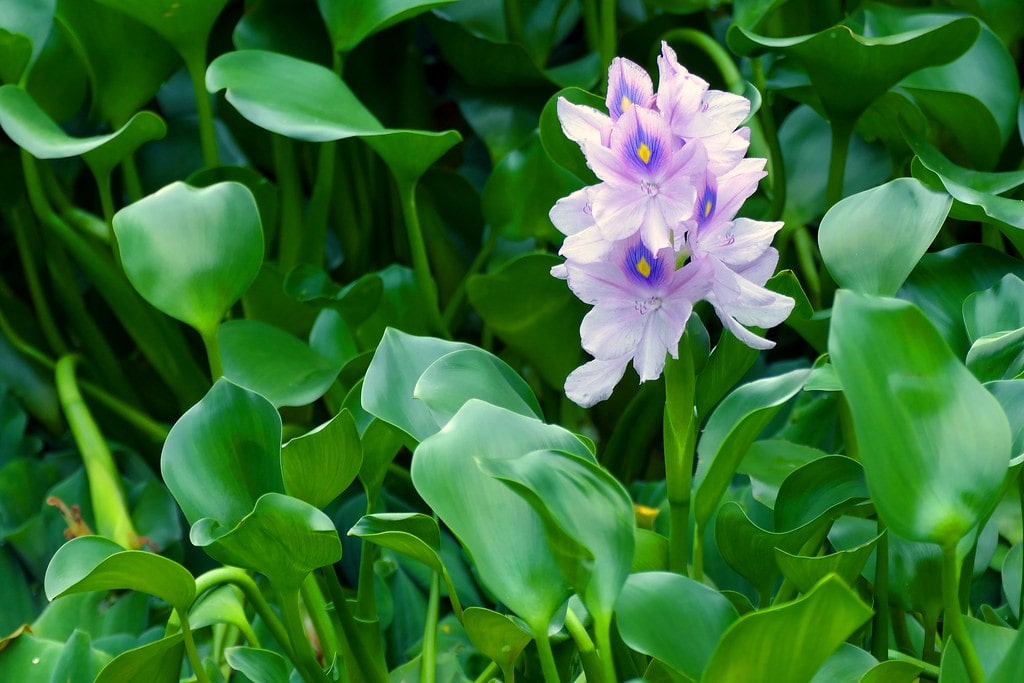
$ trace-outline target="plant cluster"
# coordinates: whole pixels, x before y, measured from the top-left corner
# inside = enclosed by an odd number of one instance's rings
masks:
[[[1012,683],[1024,679],[1024,170],[1024,101],[1021,91],[1024,4],[992,0],[6,0],[0,13],[0,681],[124,682],[651,681]]]

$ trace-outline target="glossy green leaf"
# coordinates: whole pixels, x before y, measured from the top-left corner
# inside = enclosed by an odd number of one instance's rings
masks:
[[[564,283],[550,276],[550,268],[561,261],[551,254],[527,254],[511,261],[495,272],[471,277],[467,285],[467,293],[474,308],[500,339],[531,363],[550,386],[561,388],[568,374],[582,362],[582,352],[579,342],[579,328],[587,307],[575,297]]]
[[[934,239],[945,220],[952,202],[948,195],[927,188],[916,179],[901,178],[846,198],[833,205],[822,220],[818,234],[822,258],[836,282],[842,287],[866,294],[885,296],[894,296]],[[869,251],[864,245],[873,245]]]
[[[499,479],[525,500],[540,514],[548,541],[566,577],[593,617],[603,623],[609,623],[620,591],[629,573],[634,553],[635,515],[629,494],[615,478],[589,458],[553,450],[538,450],[513,459],[480,460],[477,465],[485,472]]]
[[[231,31],[231,38],[236,50],[259,49],[290,55],[301,59],[324,64],[330,64],[333,50],[322,16],[313,2],[298,4],[292,2],[276,0],[263,0],[248,5],[244,14]]]
[[[986,335],[976,340],[969,350],[965,361],[968,368],[979,381],[986,382],[995,380],[1012,379],[1019,376],[1024,369],[1024,327],[1010,332],[999,332]]]
[[[1017,380],[1008,380],[985,383],[985,387],[999,402],[1010,421],[1013,440],[1011,453],[1015,459],[1024,452],[1024,420],[1021,419],[1024,414],[1024,382]]]
[[[373,415],[401,429],[417,441],[421,441],[441,428],[427,405],[413,397],[419,377],[436,361],[451,352],[476,348],[468,344],[406,334],[398,330],[388,328],[378,346],[364,380],[361,402],[364,408]]]
[[[92,656],[92,640],[88,632],[76,629],[65,643],[63,651],[55,666],[50,678],[51,681],[94,680],[100,668]]]
[[[113,659],[101,670],[94,683],[118,683],[131,680],[143,680],[154,683],[176,683],[179,679],[179,674],[185,651],[182,633],[177,633],[122,653]]]
[[[1010,650],[1014,644],[1020,644],[1015,631],[999,626],[991,625],[969,616],[964,617],[967,634],[975,648],[986,676],[990,676],[1005,658],[1011,657],[1004,674],[1013,674],[1014,661],[1021,658]],[[969,683],[970,679],[958,648],[951,640],[949,645],[944,649],[940,669],[940,677],[943,683]],[[1004,680],[1016,680],[1015,676]]]
[[[792,472],[781,485],[774,509],[775,529],[784,531],[797,528],[823,515],[836,517],[849,507],[870,497],[865,481],[863,469],[859,462],[844,456],[826,456],[807,463]]]
[[[254,683],[288,683],[291,667],[285,659],[277,652],[249,647],[235,647],[225,648],[224,654],[225,659],[233,669],[243,674]]]
[[[423,402],[428,408],[439,426],[446,424],[469,398],[476,398],[526,416],[542,418],[541,409],[532,391],[523,379],[504,362],[489,352],[476,348],[470,348],[453,351],[439,358],[426,368],[417,381],[413,390],[413,398]]]
[[[0,81],[7,84],[17,84],[21,78],[32,56],[32,41],[24,35],[0,28]]]
[[[237,586],[227,584],[203,593],[193,605],[188,614],[189,625],[194,631],[215,624],[229,624],[239,628],[240,632],[248,638],[252,629],[245,611],[246,607],[246,601],[244,595]]]
[[[739,616],[732,604],[717,591],[684,576],[666,572],[646,572],[630,575],[623,588],[616,613],[616,622],[623,641],[632,649],[660,660],[694,680],[698,680],[711,658],[712,654],[726,630]]]
[[[791,473],[814,460],[828,456],[824,451],[781,439],[764,439],[753,442],[737,469],[737,473],[750,476],[751,482],[751,493],[755,500],[770,508],[775,509],[780,486]],[[801,524],[782,523],[777,518],[775,524],[776,528],[793,528]]]
[[[347,534],[368,540],[382,547],[391,549],[413,558],[438,572],[442,571],[443,566],[440,559],[440,531],[436,521],[427,515],[416,513],[379,513],[363,516]]]
[[[360,479],[369,495],[373,495],[380,490],[387,473],[388,467],[408,437],[401,430],[387,422],[374,417],[362,432],[361,439],[363,454],[363,459],[359,474]]]
[[[557,103],[560,98],[564,98],[571,103],[590,107],[599,111],[605,111],[605,101],[601,98],[578,88],[566,88],[551,96],[541,114],[539,125],[540,141],[551,160],[573,173],[581,181],[588,184],[596,183],[597,179],[588,166],[579,145],[567,137],[563,131],[557,113]]]
[[[225,378],[240,386],[263,396],[276,407],[306,405],[319,399],[334,382],[340,369],[300,340],[272,325],[254,320],[232,320],[221,323],[217,335]]]
[[[535,133],[519,148],[511,152],[500,161],[490,176],[483,190],[482,207],[486,221],[503,237],[512,240],[521,240],[533,237],[552,242],[561,240],[562,236],[553,226],[548,216],[551,207],[559,199],[580,188],[582,184],[576,176],[553,162],[541,144],[539,136]],[[523,201],[522,197],[530,197],[530,201]]]
[[[349,52],[366,38],[373,34],[390,26],[412,18],[435,7],[447,4],[455,0],[388,0],[368,4],[349,0],[317,0],[317,4],[326,24],[335,50],[341,52]]]
[[[964,321],[969,340],[973,342],[984,336],[994,333],[1016,330],[1024,326],[1024,280],[1012,273],[1007,275],[990,288],[972,294],[964,300],[963,309]]]
[[[1018,629],[1010,646],[994,669],[986,667],[986,671],[990,673],[988,683],[1012,683],[1024,677],[1024,648],[1021,647],[1024,643],[1024,630]]]
[[[829,344],[830,354],[850,407],[869,489],[879,514],[889,527],[907,539],[955,545],[990,511],[1001,488],[1010,458],[1010,433],[1007,419],[998,403],[957,360],[918,308],[905,302],[864,296],[841,290],[836,297]],[[915,340],[911,347],[905,343],[906,338]]]
[[[498,664],[505,671],[510,671],[519,655],[533,637],[508,616],[480,607],[470,607],[465,610],[463,622],[467,635],[475,647]]]
[[[920,680],[920,674],[924,671],[921,667],[910,662],[898,660],[888,660],[877,664],[865,673],[860,680],[860,683],[915,683]]]
[[[35,61],[43,50],[48,37],[52,29],[56,4],[56,0],[15,0],[5,5],[3,18],[0,25],[12,34],[19,34],[29,39],[31,54],[31,61]],[[20,74],[11,80],[17,80]]]
[[[849,643],[843,643],[840,647],[815,674],[809,683],[860,683],[862,676],[878,662],[872,655],[864,650]]]
[[[0,86],[0,126],[14,142],[39,159],[53,159],[83,156],[87,162],[95,168],[107,172],[146,142],[162,138],[166,133],[166,125],[160,117],[150,112],[138,112],[119,129],[111,134],[80,138],[69,136],[43,111],[28,92],[14,85]]]
[[[964,300],[972,293],[992,287],[1009,272],[1024,279],[1024,265],[1019,260],[999,251],[977,244],[961,244],[939,252],[926,254],[912,273],[901,291],[899,296],[916,304],[925,314],[957,355],[963,358],[970,346],[964,326],[963,309]]]
[[[871,617],[872,611],[859,597],[838,578],[833,576],[825,579],[806,595],[790,603],[761,610],[745,615],[731,625],[720,641],[701,679],[706,682],[735,680],[753,683],[785,680],[790,681],[810,680],[819,668],[839,646]],[[802,635],[812,633],[813,637]]]
[[[783,575],[796,586],[800,592],[807,592],[828,574],[835,574],[850,586],[856,581],[881,537],[879,536],[864,544],[854,548],[820,556],[799,556],[788,552],[779,546],[775,548],[775,560]]]
[[[170,430],[161,455],[161,472],[166,483],[190,523],[194,524],[202,518],[212,518],[231,527],[251,512],[260,496],[267,492],[284,490],[280,462],[281,420],[273,405],[260,396],[221,378],[203,399],[181,417]]]
[[[1022,572],[1024,572],[1024,543],[1015,543],[1007,553],[1000,571],[1000,576],[1003,593],[1013,615],[1019,619],[1021,611],[1021,602]]]
[[[568,587],[559,579],[560,569],[546,541],[542,520],[532,507],[504,485],[473,466],[473,461],[513,459],[539,449],[564,450],[587,459],[593,458],[586,446],[567,430],[471,399],[442,430],[423,441],[414,452],[411,472],[414,485],[422,497],[459,539],[473,557],[481,582],[495,597],[528,623],[533,632],[544,632],[568,595]],[[516,548],[514,562],[508,559],[508,548]],[[538,584],[537,576],[546,577]]]
[[[722,401],[709,418],[697,448],[698,465],[695,477],[694,513],[699,529],[706,526],[728,487],[737,468],[750,446],[776,413],[801,390],[810,373],[810,370],[796,370],[785,374],[748,383],[733,391]]]
[[[981,23],[971,17],[947,18],[935,21],[927,28],[904,31],[880,37],[865,37],[842,25],[833,27],[819,33],[788,38],[771,38],[755,34],[739,26],[732,26],[727,35],[729,47],[740,55],[755,55],[767,52],[776,52],[795,58],[806,70],[824,109],[831,120],[851,125],[873,101],[908,75],[924,67],[947,63],[964,53],[977,38]]]
[[[777,533],[763,529],[751,520],[737,503],[731,501],[726,503],[719,509],[715,522],[715,536],[721,557],[732,569],[752,583],[761,595],[768,595],[779,576],[780,570],[773,551],[780,550],[794,554],[812,539],[823,537],[829,520],[820,518],[789,531]]]
[[[363,461],[360,438],[355,421],[350,412],[344,409],[331,420],[303,435],[290,440],[281,449],[281,463],[285,492],[318,508],[323,508],[344,492],[357,476]]]
[[[171,43],[180,51],[205,53],[205,47],[210,31],[228,0],[97,0],[101,3],[125,13],[151,28]]]
[[[261,572],[273,583],[284,588],[297,588],[312,570],[338,561],[341,557],[341,544],[333,522],[323,512],[300,500],[277,493],[267,493],[257,500],[252,512],[232,527],[209,517],[200,520],[193,525],[190,535],[191,541],[219,561]]]
[[[137,291],[158,309],[208,335],[214,332],[225,313],[241,296],[257,274],[263,259],[263,236],[257,205],[250,191],[238,182],[223,182],[200,190],[176,182],[121,210],[114,216],[113,224],[126,274]]]
[[[51,600],[65,594],[90,591],[136,590],[160,597],[182,613],[187,610],[195,596],[196,588],[194,578],[188,570],[168,558],[148,552],[124,549],[112,541],[98,536],[83,536],[68,542],[57,551],[48,567],[44,583],[47,597]]]

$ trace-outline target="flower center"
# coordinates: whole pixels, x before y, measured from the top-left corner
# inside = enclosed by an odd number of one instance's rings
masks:
[[[660,308],[662,301],[660,296],[653,296],[645,299],[637,299],[634,303],[635,309],[641,316],[657,310]]]
[[[648,181],[641,181],[640,186],[642,193],[649,196],[653,196],[658,194],[658,186],[656,183]]]
[[[646,165],[649,164],[652,156],[652,151],[650,147],[645,143],[641,143],[637,148],[636,153],[637,157]]]

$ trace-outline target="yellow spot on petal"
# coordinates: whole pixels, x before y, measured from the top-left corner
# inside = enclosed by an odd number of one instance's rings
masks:
[[[623,113],[633,104],[626,95],[622,95],[620,102],[620,108]]]
[[[709,217],[713,209],[713,202],[710,197],[705,200],[704,209],[703,213],[705,218]]]
[[[637,155],[644,164],[649,164],[652,154],[650,147],[645,143],[641,143],[637,149],[636,152]]]
[[[636,269],[639,274],[645,278],[649,278],[651,271],[651,265],[643,255],[639,260],[636,265]]]

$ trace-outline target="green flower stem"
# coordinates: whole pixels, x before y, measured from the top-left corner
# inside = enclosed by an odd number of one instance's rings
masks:
[[[522,44],[524,41],[524,32],[523,28],[524,24],[521,4],[521,0],[504,0],[504,15],[507,35],[510,42]]]
[[[497,242],[498,234],[496,230],[491,230],[487,238],[452,295],[446,306],[442,316],[442,323],[447,329],[451,329],[455,318],[459,313],[466,295],[466,289],[469,279],[481,271],[488,260]]]
[[[116,250],[117,243],[113,231],[112,221],[115,211],[115,206],[111,186],[111,174],[109,170],[98,171],[93,169],[94,178],[96,182],[102,210],[102,214],[108,230],[109,240]],[[120,264],[120,257],[115,260]]]
[[[939,664],[939,654],[936,648],[938,613],[923,613],[922,618],[924,629],[922,651],[922,659],[935,664]]]
[[[342,626],[340,637],[347,641],[349,650],[353,656],[353,661],[346,663],[359,669],[362,674],[362,679],[370,683],[388,683],[388,672],[380,642],[379,632],[375,632],[374,642],[368,644],[363,636],[367,629],[360,629],[361,624],[353,617],[333,567],[323,567],[322,573],[336,613]],[[375,621],[367,625],[376,626]]]
[[[600,28],[597,9],[597,0],[581,0],[581,11],[583,16],[584,32],[588,50],[592,52],[598,52],[600,48]]]
[[[906,612],[898,608],[890,609],[891,622],[896,649],[908,652],[914,649],[906,619]],[[889,658],[889,654],[892,650],[887,650],[885,658]]]
[[[300,592],[320,642],[324,662],[330,662],[335,658],[337,651],[335,645],[338,639],[327,612],[325,599],[315,576],[310,573],[303,582],[300,588]]]
[[[909,663],[922,668],[922,674],[933,680],[938,680],[939,672],[939,667],[932,663],[920,660],[897,650],[889,650],[887,659],[897,661],[901,661]]]
[[[212,683],[202,665],[202,661],[197,650],[192,632],[188,622],[187,615],[178,614],[180,624],[183,636],[184,644],[189,661],[193,669],[197,683]]]
[[[17,248],[34,310],[47,343],[53,351],[60,355],[66,354],[69,349],[58,328],[43,289],[32,247],[29,243],[29,234],[27,227],[31,219],[22,203],[12,209],[11,222]],[[26,175],[26,183],[30,180]]]
[[[56,363],[55,373],[58,396],[74,439],[80,451],[87,478],[98,533],[128,549],[139,548],[139,538],[133,526],[117,468],[108,446],[81,395],[75,377],[75,366],[79,359],[78,355],[65,355]]]
[[[303,197],[300,174],[296,158],[295,143],[286,137],[274,134],[272,138],[273,156],[276,179],[280,190],[280,226],[278,234],[278,260],[283,273],[287,273],[301,261],[305,239],[303,221]]]
[[[598,0],[599,4],[600,40],[600,54],[602,69],[602,74],[606,72],[616,54],[617,46],[617,39],[616,0]]]
[[[566,611],[565,627],[575,644],[588,683],[609,683],[604,678],[604,667],[597,649],[582,623],[571,608]]]
[[[703,542],[704,528],[698,525],[695,531],[692,546],[692,557],[691,578],[699,582],[704,582],[703,561]]]
[[[771,203],[766,218],[768,220],[777,220],[782,217],[786,203],[787,191],[783,152],[779,141],[777,129],[770,104],[761,56],[751,60],[755,86],[762,95],[762,104],[758,113],[762,127],[761,131],[768,151],[769,175],[772,191]]]
[[[541,665],[543,677],[545,683],[560,683],[560,679],[554,657],[550,642],[546,629],[534,629],[535,639]]]
[[[167,426],[158,422],[101,388],[85,380],[80,380],[78,384],[80,389],[105,407],[154,440],[160,442],[164,441],[170,430]],[[0,330],[14,348],[30,359],[51,370],[56,369],[56,362],[37,349],[28,344],[18,336],[0,310]]]
[[[885,523],[879,518],[877,522],[877,532],[880,537],[875,549],[876,557],[876,566],[874,582],[874,612],[872,632],[871,653],[880,662],[886,660],[889,643],[889,628],[890,618],[888,579],[888,536]]]
[[[401,207],[407,231],[415,279],[426,309],[427,318],[434,332],[446,339],[451,339],[451,335],[442,319],[439,306],[437,285],[431,273],[426,249],[415,200],[416,182],[396,179]]]
[[[143,198],[144,195],[138,169],[133,154],[129,154],[122,160],[121,169],[125,193],[129,201],[133,203]]]
[[[214,167],[220,164],[216,138],[216,133],[210,97],[205,84],[206,58],[204,43],[197,42],[194,47],[180,52],[191,79],[195,95],[201,148],[204,162],[207,167]]]
[[[199,331],[207,354],[211,377],[212,382],[216,382],[219,378],[223,376],[223,369],[219,347],[217,339],[217,329],[210,331]]]
[[[308,204],[306,226],[301,261],[319,266],[323,263],[331,196],[333,190],[337,152],[337,142],[325,142],[320,145],[318,152],[318,160],[315,179]]]
[[[695,372],[687,338],[685,334],[679,345],[679,359],[669,358],[664,370],[665,378],[666,401],[664,411],[664,450],[667,492],[670,512],[669,559],[669,570],[686,575],[689,546],[690,508],[696,433],[695,402]]]
[[[374,590],[375,576],[374,566],[377,555],[377,546],[365,540],[361,540],[361,549],[355,614],[358,619],[365,622],[373,622],[377,620],[378,616]]]
[[[943,566],[942,571],[942,589],[944,609],[944,626],[961,655],[970,683],[983,683],[985,676],[979,657],[967,633],[961,610],[959,596],[960,565],[956,556],[956,542],[942,545]]]
[[[721,44],[708,34],[692,28],[682,28],[669,31],[662,36],[663,40],[667,42],[679,41],[688,43],[698,48],[710,58],[722,76],[727,88],[733,93],[740,94],[744,92],[744,80],[731,55]]]
[[[609,618],[599,619],[595,616],[594,632],[603,668],[604,679],[605,683],[617,683],[617,676],[615,668],[614,657],[611,641],[611,624]]]
[[[306,634],[300,610],[300,595],[299,588],[279,588],[278,592],[283,621],[293,647],[294,657],[293,661],[307,683],[330,683],[330,679],[324,672],[316,660],[314,652]]]
[[[793,242],[798,264],[801,270],[802,278],[808,292],[808,297],[812,305],[816,310],[820,306],[822,286],[818,270],[817,260],[815,256],[815,246],[814,241],[805,225],[797,225],[793,233]]]
[[[424,632],[421,648],[421,665],[419,683],[435,683],[436,677],[436,640],[439,611],[440,587],[440,576],[438,572],[434,571],[431,576]]]
[[[852,127],[849,123],[842,121],[831,121],[832,131],[828,178],[825,196],[825,212],[842,198],[842,193],[844,181],[846,163],[852,134]]]
[[[224,584],[231,584],[240,589],[248,602],[252,605],[263,621],[270,633],[284,653],[291,661],[295,659],[289,636],[277,615],[266,601],[260,589],[245,570],[234,567],[220,567],[204,573],[196,578],[196,593],[197,597],[217,586]]]
[[[474,683],[489,683],[495,679],[494,676],[500,669],[499,665],[492,661],[475,680]],[[514,670],[507,672],[503,672],[505,679],[504,683],[514,683]]]

